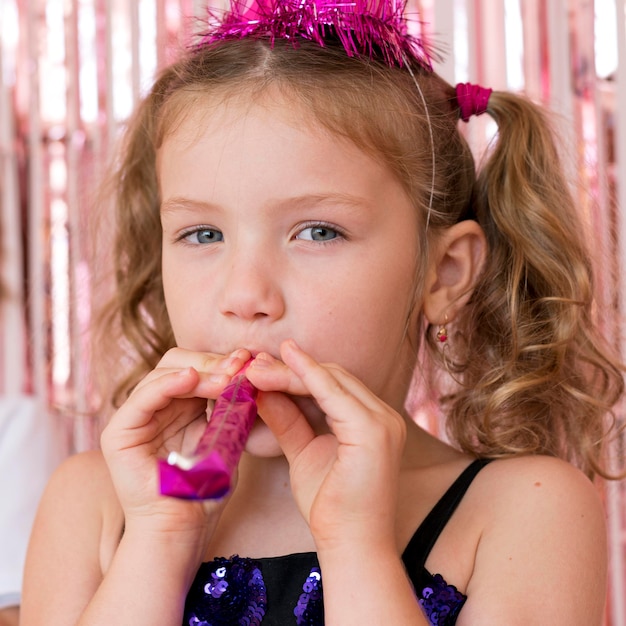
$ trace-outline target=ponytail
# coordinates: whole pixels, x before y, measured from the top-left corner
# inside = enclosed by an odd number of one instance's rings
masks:
[[[585,241],[585,230],[567,185],[546,113],[532,103],[511,93],[493,92],[487,110],[498,125],[498,138],[478,176],[471,197],[473,212],[486,234],[489,252],[485,268],[475,288],[462,329],[469,357],[462,366],[463,385],[450,397],[449,429],[462,448],[479,455],[494,456],[541,453],[560,456],[578,465],[586,474],[608,476],[600,458],[607,427],[604,419],[625,389],[620,366],[607,348],[593,320],[594,294],[593,268]]]

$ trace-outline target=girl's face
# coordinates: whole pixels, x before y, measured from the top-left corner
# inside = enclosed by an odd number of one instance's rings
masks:
[[[189,350],[226,353],[242,346],[254,353],[265,351],[277,357],[280,343],[290,337],[319,361],[339,363],[387,402],[401,411],[416,357],[408,334],[415,338],[414,291],[418,245],[417,217],[404,190],[388,169],[350,143],[304,121],[303,111],[279,98],[265,98],[259,105],[234,99],[186,117],[165,140],[158,157],[163,235],[163,282],[168,313],[178,345]]]

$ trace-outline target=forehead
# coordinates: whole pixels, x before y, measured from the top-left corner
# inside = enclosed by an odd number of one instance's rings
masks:
[[[277,167],[287,170],[298,162],[305,162],[306,151],[314,147],[318,139],[337,143],[337,139],[313,120],[312,115],[295,100],[286,97],[278,91],[266,92],[256,99],[249,95],[203,95],[187,99],[179,109],[176,117],[169,117],[157,155],[157,174],[161,188],[165,182],[177,182],[176,177],[187,177],[193,174],[202,174],[201,167],[205,167],[204,177],[208,179],[212,172],[228,173],[232,182],[235,167],[241,167],[240,178],[254,176],[254,167],[265,168],[270,161]]]
[[[180,95],[174,106],[170,106],[163,123],[161,144],[157,154],[157,176],[162,179],[164,164],[172,165],[175,160],[188,159],[190,150],[223,168],[225,161],[246,159],[249,168],[255,157],[262,167],[268,159],[287,171],[294,169],[298,163],[301,168],[307,166],[313,171],[320,168],[319,159],[324,158],[326,164],[348,158],[368,162],[368,169],[373,165],[387,169],[387,165],[380,155],[364,150],[345,133],[328,127],[291,91],[271,86],[242,93],[193,93]]]
[[[319,152],[337,150],[337,161],[343,152],[357,153],[358,149],[348,141],[342,140],[304,116],[301,109],[282,99],[274,99],[256,102],[246,99],[230,99],[226,101],[210,101],[194,108],[190,108],[172,126],[165,136],[159,152],[159,165],[175,165],[175,161],[188,161],[194,156],[222,170],[232,169],[232,164],[238,162],[245,163],[248,168],[256,162],[264,168],[271,162],[287,171],[296,166],[295,160],[311,166]],[[243,170],[241,175],[252,173]]]
[[[259,103],[248,99],[231,99],[207,102],[205,106],[187,112],[165,137],[158,155],[158,177],[161,202],[167,204],[182,198],[198,203],[230,209],[250,211],[267,210],[271,207],[300,206],[302,197],[317,202],[325,198],[352,207],[369,207],[382,215],[388,214],[388,206],[406,207],[407,212],[414,214],[411,204],[401,185],[387,165],[373,158],[348,139],[338,135],[302,116],[302,107],[282,97],[268,97]]]
[[[310,110],[291,91],[273,86],[256,89],[252,84],[249,89],[240,88],[233,91],[225,88],[210,91],[194,90],[182,90],[172,95],[160,113],[157,137],[157,144],[159,148],[174,134],[178,140],[184,140],[193,143],[210,127],[219,128],[245,118],[255,109],[262,109],[280,117],[298,127],[306,126],[312,129],[319,126]]]
[[[299,129],[304,129],[350,143],[372,159],[390,170],[417,205],[421,163],[421,144],[410,130],[414,125],[406,121],[411,119],[401,107],[392,93],[360,89],[358,85],[340,87],[339,82],[331,76],[324,79],[294,81],[247,75],[237,84],[230,83],[211,88],[194,85],[179,90],[170,96],[160,111],[155,142],[157,150],[168,137],[176,133],[178,141],[184,140],[190,145],[206,130],[207,124],[213,124],[235,106],[241,116],[256,106],[280,114],[283,120]]]

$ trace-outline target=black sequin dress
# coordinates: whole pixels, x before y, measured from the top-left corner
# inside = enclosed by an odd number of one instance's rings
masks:
[[[312,552],[267,558],[252,559],[236,557],[216,559],[201,566],[187,596],[184,615],[183,626],[318,626],[324,625],[322,578],[316,554]],[[437,574],[433,575],[425,569],[425,562],[434,544],[476,475],[488,461],[479,459],[468,466],[433,508],[413,536],[403,554],[403,561],[416,592],[417,600],[432,625],[447,626],[455,624],[466,597]]]

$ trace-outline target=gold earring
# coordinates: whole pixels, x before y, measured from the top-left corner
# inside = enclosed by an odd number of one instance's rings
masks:
[[[446,314],[444,324],[440,326],[438,330],[436,335],[437,339],[440,343],[445,343],[448,339],[448,332],[446,327],[448,318]]]

